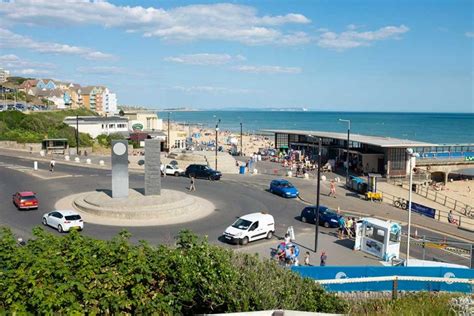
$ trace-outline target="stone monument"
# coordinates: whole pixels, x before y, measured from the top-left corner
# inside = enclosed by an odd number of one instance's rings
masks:
[[[129,191],[129,185],[128,162],[128,140],[113,140],[112,143],[112,195],[113,198],[127,198]]]
[[[161,195],[161,165],[160,152],[161,140],[155,139],[146,139],[145,142],[145,196],[154,195]]]

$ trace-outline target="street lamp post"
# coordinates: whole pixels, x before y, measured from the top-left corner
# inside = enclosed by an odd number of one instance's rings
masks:
[[[349,150],[350,136],[350,132],[351,120],[341,119],[339,119],[340,122],[344,122],[348,123],[347,136],[347,143],[346,162],[346,186],[350,185],[349,184]]]
[[[413,173],[413,169],[412,162],[413,158],[419,157],[418,156],[418,154],[413,152],[413,148],[407,148],[406,151],[407,155],[409,159],[409,187],[408,208],[408,220],[407,241],[406,266],[408,266],[410,253],[410,248],[411,228],[411,221],[412,199],[412,195]]]
[[[80,116],[76,115],[76,155],[79,156],[79,128],[78,119],[79,121],[78,117]]]
[[[167,142],[167,148],[169,154],[170,152],[170,116],[171,112],[168,112],[167,129],[168,129]]]
[[[217,164],[218,146],[218,138],[219,124],[221,121],[219,118],[216,124],[215,131],[216,131],[215,138],[215,169],[217,172]]]
[[[240,122],[240,148],[241,148],[240,152],[240,156],[243,156],[243,135],[242,122]]]
[[[317,252],[318,248],[319,226],[319,215],[320,209],[319,211],[320,203],[320,180],[321,174],[320,176],[321,164],[321,152],[322,140],[320,137],[318,140],[318,160],[317,181],[317,190],[315,216],[315,244],[314,248],[315,253]]]

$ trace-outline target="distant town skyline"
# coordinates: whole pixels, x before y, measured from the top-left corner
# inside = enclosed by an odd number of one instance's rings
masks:
[[[47,78],[93,85],[105,85],[117,93],[118,104],[144,106],[158,109],[183,107],[197,109],[260,108],[303,108],[326,111],[449,112],[474,113],[474,55],[473,2],[468,0],[440,1],[374,1],[300,1],[189,1],[173,0],[151,1],[114,1],[9,0],[0,2],[0,67],[9,70],[12,76]]]

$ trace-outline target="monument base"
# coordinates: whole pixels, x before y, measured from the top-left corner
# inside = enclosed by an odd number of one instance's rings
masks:
[[[118,226],[150,226],[169,225],[193,221],[210,215],[215,209],[214,205],[207,200],[196,196],[178,191],[170,190],[162,190],[161,195],[157,196],[146,196],[135,190],[129,190],[129,194],[127,198],[112,198],[108,193],[101,191],[84,192],[63,198],[56,203],[56,209],[74,209],[78,211],[86,222],[103,225]]]

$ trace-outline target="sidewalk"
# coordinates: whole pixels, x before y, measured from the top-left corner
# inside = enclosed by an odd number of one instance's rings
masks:
[[[320,266],[320,260],[321,252],[325,250],[327,257],[326,265],[330,266],[378,266],[382,264],[378,258],[360,251],[352,251],[354,241],[347,239],[339,240],[331,233],[327,234],[320,231],[318,243],[318,252],[314,254],[314,238],[315,234],[313,229],[309,228],[295,235],[296,239],[293,242],[301,249],[298,258],[300,266],[304,264],[304,257],[307,250],[310,254],[310,265]],[[257,253],[260,258],[266,258],[270,259],[272,248],[275,248],[282,241],[275,237],[270,240],[262,240],[256,241],[245,246],[237,246],[233,251],[253,254]],[[336,230],[333,231],[335,235]]]

